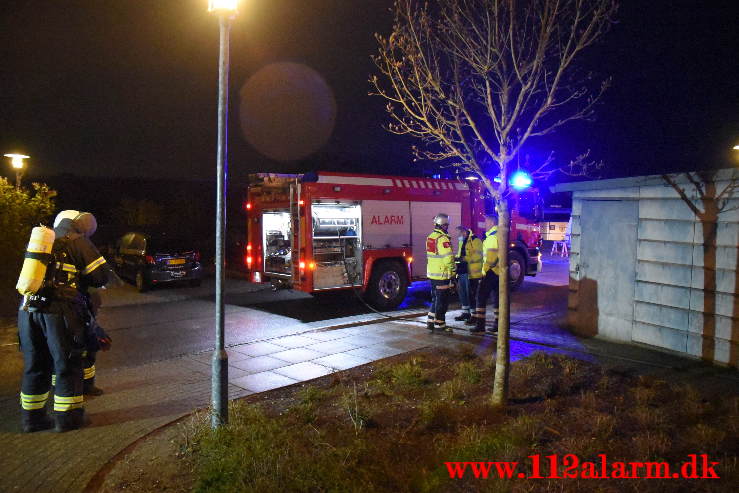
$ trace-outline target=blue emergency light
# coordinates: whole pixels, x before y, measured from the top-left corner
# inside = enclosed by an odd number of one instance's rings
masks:
[[[523,171],[518,170],[510,177],[509,183],[512,187],[518,190],[522,190],[531,186],[532,180],[529,174]],[[499,183],[501,182],[500,177],[495,177],[493,182]]]
[[[532,184],[532,180],[530,176],[526,172],[522,171],[516,171],[511,178],[510,183],[515,189],[520,190],[524,189],[528,187]]]

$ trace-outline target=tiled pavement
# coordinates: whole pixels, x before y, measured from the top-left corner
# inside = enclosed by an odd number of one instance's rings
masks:
[[[194,410],[208,405],[210,397],[210,364],[212,355],[211,351],[106,373],[100,372],[97,382],[107,391],[103,396],[89,399],[84,404],[92,422],[90,426],[77,431],[61,434],[47,432],[19,434],[19,408],[17,395],[0,397],[0,492],[81,492],[97,472],[117,454],[142,436]],[[229,397],[233,399],[308,380],[422,347],[439,344],[454,345],[454,340],[441,334],[430,335],[421,323],[401,323],[389,321],[370,325],[308,332],[228,348],[229,360]]]

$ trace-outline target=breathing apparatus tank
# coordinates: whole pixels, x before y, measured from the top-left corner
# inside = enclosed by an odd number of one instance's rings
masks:
[[[53,258],[51,254],[55,238],[54,230],[41,225],[33,228],[27,248],[21,272],[17,283],[16,288],[21,295],[26,296],[37,293],[42,286],[46,273],[48,264]]]

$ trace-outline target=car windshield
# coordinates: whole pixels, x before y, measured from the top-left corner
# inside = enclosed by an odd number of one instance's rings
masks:
[[[159,234],[161,235],[152,235],[147,240],[147,252],[152,253],[174,253],[185,252],[194,250],[192,245],[192,241],[177,235]]]

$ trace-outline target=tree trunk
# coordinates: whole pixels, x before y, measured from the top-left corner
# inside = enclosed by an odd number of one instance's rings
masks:
[[[510,220],[507,199],[502,197],[497,204],[499,220],[498,229],[498,252],[500,269],[499,284],[499,312],[497,345],[494,382],[492,397],[492,405],[496,407],[504,407],[507,402],[509,379],[510,353],[509,348],[510,314],[508,255]]]
[[[713,214],[706,214],[706,217],[702,218],[703,242],[703,302],[702,355],[702,359],[711,362],[715,359],[716,316],[716,292],[717,220]]]

